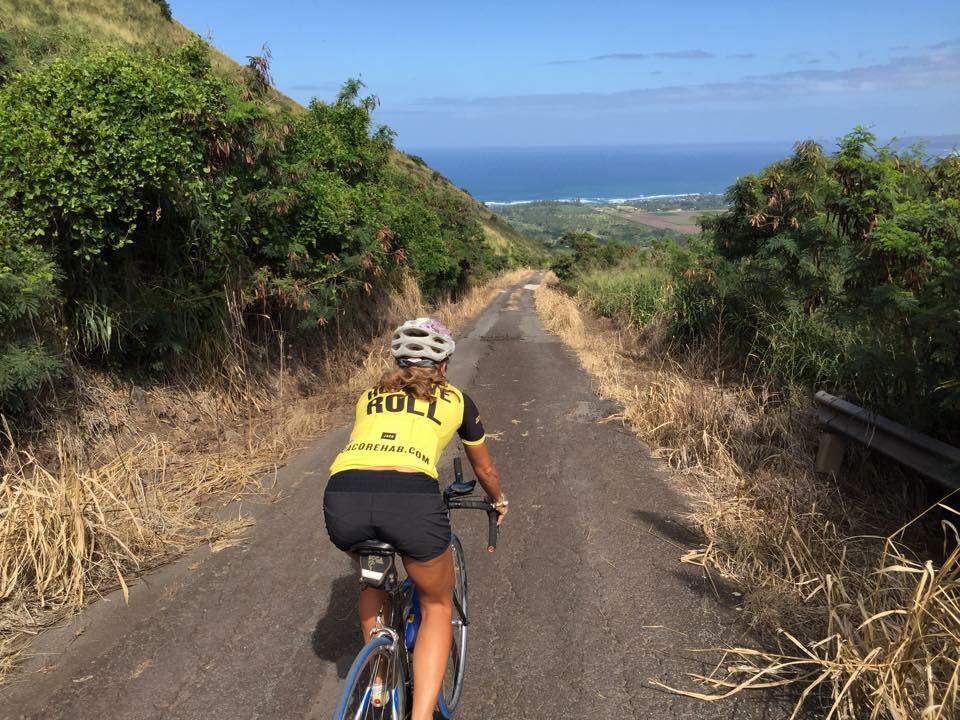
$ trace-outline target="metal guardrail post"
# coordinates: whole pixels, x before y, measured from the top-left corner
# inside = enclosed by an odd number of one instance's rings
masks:
[[[847,440],[844,436],[830,432],[821,432],[820,434],[816,462],[816,468],[818,472],[836,472],[840,469],[847,444]]]
[[[960,449],[913,431],[902,425],[823,391],[816,393],[815,400],[817,404],[816,414],[819,425],[827,432],[820,442],[827,441],[830,433],[854,440],[912,469],[927,478],[951,490],[960,489]],[[818,470],[823,459],[825,469],[830,470],[836,460],[836,450],[825,450],[822,445],[818,455]]]

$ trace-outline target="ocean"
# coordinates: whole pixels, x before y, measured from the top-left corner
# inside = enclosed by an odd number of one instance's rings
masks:
[[[618,147],[568,147],[441,149],[405,149],[410,153],[421,157],[432,167],[480,200],[489,204],[529,202],[539,200],[576,200],[602,203],[649,197],[705,193],[722,193],[741,175],[757,172],[770,163],[790,155],[792,148],[789,143],[778,144],[638,146]]]

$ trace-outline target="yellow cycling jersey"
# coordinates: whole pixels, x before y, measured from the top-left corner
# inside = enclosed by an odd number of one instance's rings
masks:
[[[399,467],[419,471],[438,479],[437,463],[440,455],[455,433],[468,445],[477,445],[484,442],[484,431],[476,406],[468,395],[449,383],[436,388],[432,402],[421,401],[403,392],[384,392],[372,387],[362,393],[356,404],[354,427],[347,445],[335,459],[330,469],[331,474],[346,470],[362,469],[372,467]]]

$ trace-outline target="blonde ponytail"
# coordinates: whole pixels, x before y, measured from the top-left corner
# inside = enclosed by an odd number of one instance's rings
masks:
[[[436,388],[446,385],[446,379],[443,370],[438,366],[431,367],[408,367],[404,368],[396,367],[386,371],[379,380],[376,387],[380,392],[403,392],[419,400],[429,402],[433,400]]]

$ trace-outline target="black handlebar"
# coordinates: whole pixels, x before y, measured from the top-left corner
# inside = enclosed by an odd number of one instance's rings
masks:
[[[496,548],[498,536],[498,530],[497,521],[499,514],[490,502],[473,498],[452,498],[447,502],[449,509],[468,509],[483,510],[487,512],[488,522],[488,540],[487,551],[492,554]]]
[[[476,480],[465,483],[463,478],[462,461],[460,457],[455,457],[454,462],[454,482],[444,493],[444,501],[449,509],[467,509],[482,510],[486,512],[488,517],[488,539],[487,552],[494,553],[497,544],[498,534],[498,522],[499,514],[491,502],[469,496],[476,484]]]

